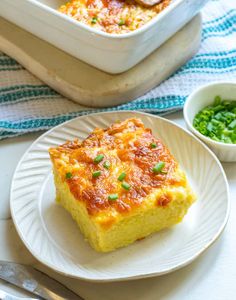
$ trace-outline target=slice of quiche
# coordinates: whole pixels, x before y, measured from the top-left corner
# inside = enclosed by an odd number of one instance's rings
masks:
[[[111,251],[117,248],[126,246],[155,232],[174,225],[180,222],[195,199],[195,196],[189,185],[185,174],[167,148],[161,141],[153,136],[150,129],[145,128],[141,120],[133,118],[113,124],[107,129],[96,128],[84,141],[69,141],[62,145],[49,150],[53,168],[56,190],[56,201],[62,205],[71,215],[90,244],[95,250],[103,252]]]

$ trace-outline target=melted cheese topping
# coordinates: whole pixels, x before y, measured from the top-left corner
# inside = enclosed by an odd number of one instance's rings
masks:
[[[179,170],[177,163],[169,151],[160,140],[155,138],[152,134],[151,130],[144,127],[143,123],[138,119],[129,119],[123,122],[113,124],[112,126],[105,130],[97,128],[82,142],[76,140],[72,142],[68,142],[56,148],[52,148],[49,150],[54,166],[62,181],[66,183],[69,187],[70,191],[77,200],[85,203],[87,210],[90,215],[97,215],[100,213],[115,212],[119,214],[126,214],[139,207],[153,195],[162,191],[161,197],[155,199],[157,206],[167,206],[171,201],[171,193],[163,193],[163,189],[170,187],[186,186],[186,179],[184,173]],[[119,175],[124,172],[126,175],[124,180],[130,185],[130,190],[125,190],[118,179]],[[159,162],[164,162],[165,165],[162,173],[154,174],[153,167]],[[109,194],[118,194],[118,199],[114,201],[108,199]],[[104,156],[103,160],[95,164],[94,159],[100,154]],[[101,171],[101,175],[95,178],[93,176],[94,171]],[[110,168],[106,169],[104,165],[105,160],[110,163]],[[152,142],[157,146],[152,148]],[[66,178],[69,172],[71,178]]]
[[[133,0],[72,0],[59,8],[59,11],[81,22],[105,32],[110,33],[114,33],[118,34],[125,33],[135,30],[139,28],[145,24],[153,18],[170,4],[171,0],[162,0],[160,3],[148,8],[144,7]]]

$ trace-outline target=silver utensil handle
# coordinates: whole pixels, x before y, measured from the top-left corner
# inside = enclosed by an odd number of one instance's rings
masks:
[[[47,275],[35,269],[31,266],[28,266],[11,262],[0,261],[0,278],[12,284],[30,292],[35,295],[41,299],[50,300],[83,300],[83,298],[77,295],[70,290],[59,282],[55,280]]]
[[[0,291],[0,299],[3,300],[38,300],[40,299],[32,298],[25,298],[24,296],[24,298],[16,296],[13,295],[5,291],[1,290]]]

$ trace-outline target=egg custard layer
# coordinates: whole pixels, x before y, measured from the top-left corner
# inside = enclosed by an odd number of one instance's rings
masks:
[[[56,201],[66,209],[77,223],[82,233],[94,249],[101,252],[107,252],[130,244],[164,228],[170,227],[180,222],[195,199],[195,196],[189,185],[185,174],[167,148],[161,141],[153,136],[150,129],[145,128],[141,120],[133,118],[113,124],[107,129],[96,128],[82,143],[77,140],[66,143],[56,148],[50,148],[49,151],[53,167],[56,190]]]

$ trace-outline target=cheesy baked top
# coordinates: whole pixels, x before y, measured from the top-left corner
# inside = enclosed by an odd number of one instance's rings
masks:
[[[139,28],[145,24],[153,18],[163,10],[170,4],[171,0],[163,0],[159,3],[151,7],[147,8],[139,4],[134,0],[72,0],[67,3],[59,8],[59,11],[71,17],[76,20],[95,28],[108,33],[113,33],[117,34],[126,33],[135,30]]]
[[[162,191],[161,197],[157,197],[154,204],[157,206],[166,207],[172,200],[172,195],[168,191],[168,187],[186,186],[186,179],[184,173],[178,169],[178,164],[165,145],[158,139],[153,136],[151,129],[145,128],[141,120],[137,119],[129,119],[125,121],[116,123],[107,129],[96,129],[82,142],[76,140],[72,142],[68,142],[56,148],[52,148],[49,150],[52,161],[62,181],[66,183],[74,197],[85,204],[88,214],[92,216],[119,216],[126,215],[145,205],[148,205],[148,201],[154,202],[148,198],[155,191]]]

